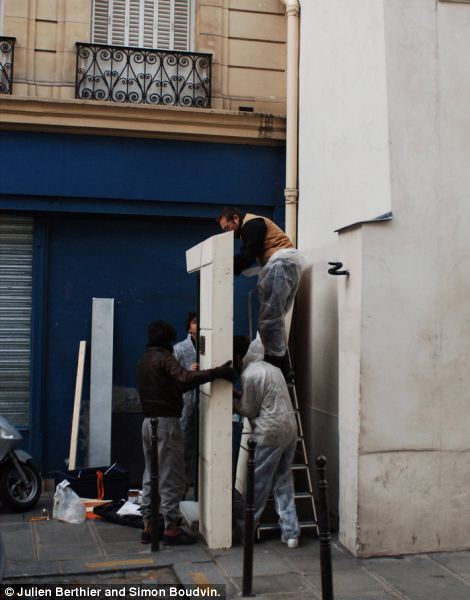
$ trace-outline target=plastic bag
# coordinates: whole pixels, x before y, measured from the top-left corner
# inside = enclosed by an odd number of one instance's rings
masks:
[[[64,480],[58,484],[54,495],[53,518],[69,523],[78,524],[84,522],[86,518],[86,509],[79,497],[72,489],[68,480]]]

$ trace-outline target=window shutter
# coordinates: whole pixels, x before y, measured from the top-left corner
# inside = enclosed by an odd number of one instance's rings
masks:
[[[189,50],[189,34],[190,12],[190,0],[174,0],[174,33],[173,48],[174,50],[187,51]]]
[[[157,48],[156,29],[156,12],[155,7],[156,3],[155,0],[144,0],[143,23],[143,41],[142,46],[148,48]]]
[[[172,37],[171,32],[172,0],[157,0],[157,34],[156,47],[160,49],[171,49]]]
[[[126,17],[126,0],[110,0],[110,5],[112,17],[111,22],[111,29],[112,33],[111,38],[111,44],[118,45],[127,45],[128,41]]]
[[[109,0],[95,0],[94,3],[93,22],[92,29],[92,41],[96,43],[101,43],[108,44],[109,18]]]
[[[130,46],[186,51],[189,49],[191,13],[191,4],[193,0],[94,0],[93,21],[93,41],[97,43],[107,43],[115,45]]]
[[[128,41],[126,45],[135,46],[139,47],[143,45],[143,22],[144,12],[141,8],[141,0],[129,0],[128,34]]]

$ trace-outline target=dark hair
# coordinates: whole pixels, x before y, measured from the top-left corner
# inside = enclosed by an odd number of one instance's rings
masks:
[[[148,341],[150,346],[171,345],[176,339],[176,332],[173,326],[167,322],[162,320],[158,320],[151,323],[148,327]]]
[[[192,321],[195,320],[197,321],[197,313],[195,312],[189,312],[186,319],[186,332],[188,332]]]
[[[247,352],[249,346],[251,342],[250,341],[250,337],[246,336],[237,335],[233,337],[233,356],[236,357],[237,355],[243,358]]]
[[[223,217],[229,221],[233,220],[234,216],[238,216],[241,220],[244,217],[245,213],[239,209],[235,207],[224,207],[217,218],[216,219],[216,220],[219,224],[222,217]]]

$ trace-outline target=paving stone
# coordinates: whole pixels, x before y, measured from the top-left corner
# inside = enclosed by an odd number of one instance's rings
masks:
[[[68,544],[93,544],[94,540],[87,522],[79,524],[71,524],[53,520],[45,521],[34,522],[33,526],[38,539],[41,546],[52,545],[58,547],[65,542]]]
[[[140,543],[140,539],[142,530],[136,528],[109,523],[93,521],[93,523],[89,526],[93,527],[94,531],[99,537],[99,538],[103,543],[135,541]]]
[[[308,583],[300,575],[293,573],[285,573],[283,574],[273,574],[268,577],[256,575],[253,578],[253,584],[252,588],[257,597],[259,596],[273,594],[277,598],[287,598],[298,599],[300,594],[306,594],[308,598],[316,599],[320,597],[316,591],[310,587]],[[241,577],[235,577],[234,582],[241,591],[243,582]],[[279,594],[288,594],[282,596]]]
[[[5,549],[5,553],[8,560],[31,561],[35,560],[36,556],[34,546],[33,532],[29,523],[19,523],[15,524],[11,524],[8,526],[2,526],[2,536]]]
[[[43,561],[47,560],[54,561],[60,561],[84,558],[103,557],[102,551],[94,544],[62,544],[58,547],[53,545],[41,546],[38,549],[38,558]]]
[[[335,593],[340,594],[362,592],[383,592],[388,589],[374,577],[365,570],[366,569],[362,569],[333,571],[333,585]],[[318,572],[317,574],[305,576],[307,580],[314,585],[317,590],[321,591],[321,576]]]
[[[105,554],[111,556],[123,554],[134,554],[139,552],[143,550],[146,546],[141,544],[139,539],[139,541],[133,541],[110,543],[106,543],[102,544]]]
[[[254,561],[254,565],[253,569],[254,575],[268,575],[288,572],[292,570],[290,565],[287,561],[283,560],[275,553],[268,550],[260,552],[255,549]],[[233,554],[215,557],[215,561],[226,574],[231,577],[241,577],[243,570],[243,553],[241,552],[238,554]]]
[[[455,573],[465,578],[470,580],[470,552],[460,552],[458,553],[438,553],[430,555],[430,558],[438,562]]]
[[[436,561],[427,556],[409,556],[399,559],[368,559],[367,564],[367,569],[383,578],[397,590],[411,600],[468,600],[470,596],[470,583],[466,583],[451,574]]]

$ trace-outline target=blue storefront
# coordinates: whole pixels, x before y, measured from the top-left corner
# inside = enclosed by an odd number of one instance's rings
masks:
[[[64,460],[68,455],[79,340],[90,341],[92,297],[115,298],[113,386],[121,415],[126,413],[126,402],[135,400],[135,365],[145,345],[147,324],[158,317],[171,321],[182,339],[186,313],[196,307],[196,279],[185,272],[185,250],[218,231],[215,216],[223,205],[234,205],[267,215],[283,224],[284,150],[282,146],[249,145],[4,131],[0,138],[2,165],[0,176],[0,216],[29,216],[32,221],[32,292],[28,423],[23,428],[27,446],[45,473],[64,468]],[[248,333],[247,294],[255,281],[239,277],[235,284],[235,333]],[[135,437],[135,430],[126,433],[125,422],[131,421],[127,415],[113,428],[113,444],[118,455],[127,444],[126,435]],[[85,407],[88,399],[88,383],[85,379],[83,402]]]

